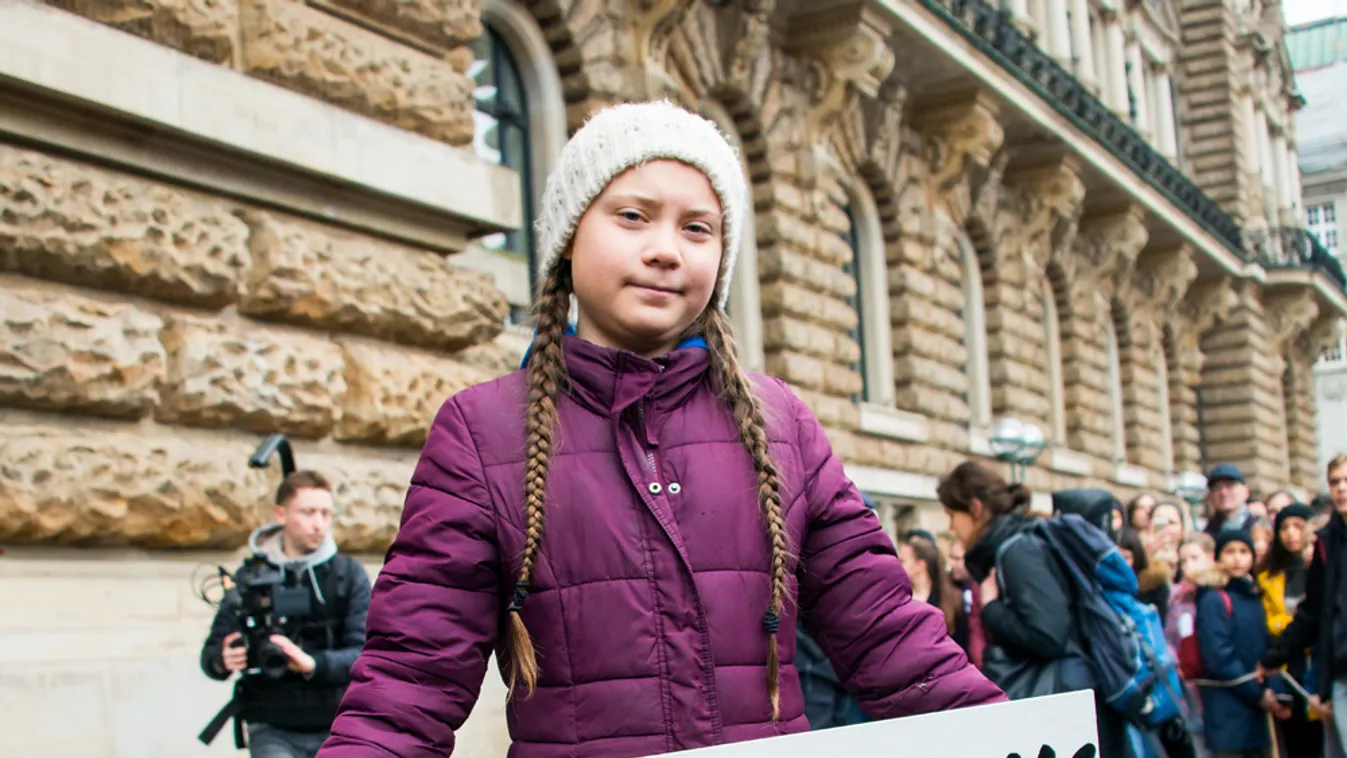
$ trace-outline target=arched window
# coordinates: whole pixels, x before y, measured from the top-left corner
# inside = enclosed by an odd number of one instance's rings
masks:
[[[980,264],[976,250],[967,233],[960,229],[955,229],[955,237],[962,261],[964,305],[964,343],[967,354],[966,371],[970,390],[969,395],[970,426],[975,429],[989,429],[992,421],[991,392],[989,370],[990,361],[986,330],[985,305]]]
[[[736,124],[727,111],[717,103],[707,102],[701,106],[702,115],[713,121],[738,149],[750,194],[749,205],[745,213],[740,238],[740,249],[736,261],[727,304],[727,310],[734,328],[736,340],[741,361],[748,370],[762,371],[764,367],[764,339],[760,300],[760,286],[757,250],[756,216],[752,202],[752,183]]]
[[[457,256],[456,263],[490,273],[510,303],[510,323],[525,324],[537,285],[533,231],[536,210],[548,174],[567,139],[566,108],[559,75],[547,38],[528,9],[516,0],[482,0],[483,35],[470,45],[475,57],[469,73],[475,81],[474,150],[480,158],[515,170],[520,180],[521,226],[513,231],[481,238],[479,246]]]
[[[1152,345],[1156,369],[1157,389],[1160,406],[1160,415],[1162,454],[1164,461],[1164,472],[1167,478],[1174,472],[1174,440],[1171,408],[1170,401],[1168,359],[1165,353],[1163,343]]]
[[[1051,434],[1053,443],[1059,446],[1066,446],[1067,440],[1064,381],[1063,373],[1060,325],[1055,297],[1050,283],[1045,280],[1042,286],[1041,296],[1042,302],[1047,366],[1049,375],[1051,411]]]
[[[471,44],[475,59],[469,72],[475,81],[474,150],[483,159],[513,169],[520,177],[523,223],[519,229],[482,238],[482,244],[492,251],[506,251],[526,260],[530,274],[530,294],[534,289],[533,275],[535,254],[532,232],[534,218],[530,130],[527,98],[518,64],[508,47],[494,29],[486,25],[483,35]]]
[[[1112,435],[1114,463],[1125,463],[1127,458],[1126,451],[1125,419],[1120,348],[1117,331],[1112,318],[1105,318],[1104,322],[1106,333],[1106,345],[1108,365],[1108,393],[1112,418]]]
[[[894,361],[889,313],[889,299],[885,244],[878,208],[867,189],[857,188],[851,192],[851,202],[845,209],[849,224],[848,243],[853,256],[845,268],[855,281],[855,295],[849,300],[858,315],[857,325],[850,335],[861,348],[861,357],[855,368],[863,378],[863,389],[856,401],[891,408],[895,402]]]

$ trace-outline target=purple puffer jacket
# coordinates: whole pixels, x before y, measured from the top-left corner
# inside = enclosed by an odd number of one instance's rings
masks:
[[[558,446],[551,459],[545,536],[523,617],[538,650],[540,675],[536,694],[507,708],[512,758],[549,758],[641,756],[807,730],[791,632],[781,634],[781,722],[772,724],[766,684],[767,640],[762,621],[769,602],[769,555],[751,460],[710,383],[708,351],[689,347],[652,360],[567,337],[564,344],[572,389],[559,404]],[[365,645],[321,758],[422,758],[447,756],[479,693],[490,653],[507,645],[504,621],[526,535],[523,503],[525,374],[518,372],[459,393],[443,406],[433,425],[407,495],[401,528],[374,588]],[[765,409],[792,551],[792,586],[799,604],[788,603],[779,628],[793,631],[799,609],[843,681],[870,714],[883,718],[1000,701],[1005,696],[975,669],[948,635],[939,608],[914,601],[891,541],[846,475],[811,412],[780,380],[754,375]]]

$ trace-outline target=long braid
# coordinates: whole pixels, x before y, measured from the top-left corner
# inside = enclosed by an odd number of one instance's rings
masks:
[[[732,410],[741,440],[751,455],[758,479],[758,498],[764,514],[771,559],[771,595],[768,609],[764,617],[764,627],[768,634],[767,684],[774,722],[780,718],[779,659],[777,636],[781,614],[788,594],[787,577],[788,546],[776,468],[770,457],[764,417],[761,404],[738,360],[728,317],[721,309],[711,307],[701,317],[701,331],[710,351],[712,368],[721,387],[724,398]]]
[[[536,685],[538,669],[531,637],[519,614],[527,596],[544,530],[544,512],[546,488],[554,431],[557,419],[557,400],[567,381],[562,342],[569,313],[572,285],[570,263],[562,259],[543,283],[536,307],[537,327],[528,364],[527,449],[525,484],[527,527],[520,571],[509,613],[512,654],[509,669],[509,693],[512,698],[518,679],[522,678],[530,697]]]

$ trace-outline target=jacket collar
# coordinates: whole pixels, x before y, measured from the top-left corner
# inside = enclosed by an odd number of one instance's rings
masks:
[[[706,342],[700,335],[684,338],[675,350],[652,359],[645,358],[629,351],[599,346],[575,336],[573,327],[568,326],[562,345],[569,377],[570,394],[580,403],[596,413],[608,415],[620,412],[645,397],[652,401],[654,414],[660,416],[669,409],[679,406],[700,387],[710,367],[710,357]],[[531,355],[531,350],[525,354],[521,368],[525,368]]]
[[[1026,521],[1026,517],[1016,514],[1008,514],[997,518],[989,525],[985,534],[965,553],[965,565],[973,579],[979,583],[985,580],[995,566],[996,554],[1002,544],[1019,532]]]

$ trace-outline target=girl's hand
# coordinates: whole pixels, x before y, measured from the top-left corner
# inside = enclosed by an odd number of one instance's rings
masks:
[[[985,607],[992,602],[999,598],[999,590],[996,580],[996,572],[993,568],[986,580],[983,581],[981,586],[982,600],[982,606]]]

